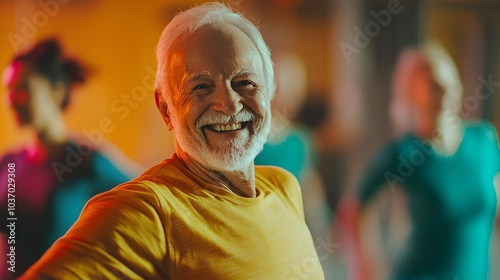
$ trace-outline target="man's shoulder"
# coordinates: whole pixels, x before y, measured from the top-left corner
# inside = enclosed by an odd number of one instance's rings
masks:
[[[269,188],[270,190],[282,192],[288,196],[294,193],[298,190],[300,193],[300,185],[297,178],[290,172],[283,168],[276,166],[256,166],[255,169],[256,183],[258,187],[263,188]]]
[[[255,173],[257,178],[261,178],[266,180],[284,182],[293,181],[297,181],[297,179],[292,173],[285,169],[278,166],[265,165],[261,166],[256,166],[255,169]]]
[[[190,179],[182,167],[180,162],[177,156],[174,153],[172,156],[147,169],[135,179],[131,182],[149,182],[152,184],[158,184],[165,185],[178,184],[182,181],[184,183]]]
[[[274,166],[256,166],[256,187],[262,191],[272,193],[287,205],[303,220],[303,215],[302,198],[300,185],[296,177],[288,171],[280,167]]]
[[[135,204],[141,202],[141,203],[156,204],[158,200],[154,185],[149,182],[135,179],[130,181],[123,183],[115,187],[110,190],[103,192],[93,197],[89,202],[89,204],[104,202],[118,205],[121,204]]]
[[[193,180],[186,173],[180,165],[179,159],[174,155],[149,168],[137,177],[127,182],[121,184],[108,191],[101,194],[96,199],[110,198],[115,199],[119,202],[124,203],[135,202],[138,198],[149,203],[153,203],[158,205],[171,203],[179,193],[183,193],[192,188]]]

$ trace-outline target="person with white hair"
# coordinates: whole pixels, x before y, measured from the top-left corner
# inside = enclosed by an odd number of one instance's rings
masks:
[[[271,102],[275,89],[273,69],[270,52],[256,26],[221,3],[206,3],[176,15],[163,31],[157,47],[158,68],[155,93],[156,103],[169,130],[173,131],[176,142],[176,151],[171,157],[152,167],[137,178],[90,200],[78,220],[64,237],[57,241],[42,258],[23,275],[21,279],[53,278],[58,279],[319,279],[325,279],[315,250],[310,232],[305,223],[300,188],[294,176],[281,168],[268,166],[256,167],[253,162],[265,142],[271,123]]]
[[[383,186],[401,187],[406,196],[410,222],[410,230],[403,250],[392,269],[391,279],[488,279],[490,241],[497,204],[495,192],[495,181],[500,170],[500,154],[496,129],[486,121],[465,120],[460,117],[463,92],[458,71],[452,59],[443,48],[435,43],[427,43],[416,49],[406,49],[400,55],[395,67],[392,86],[393,94],[389,112],[398,138],[385,145],[373,159],[366,169],[355,194],[344,199],[341,205],[340,215],[343,227],[345,246],[351,269],[351,279],[373,279],[377,272],[371,262],[361,235],[368,230],[362,221],[366,208]]]

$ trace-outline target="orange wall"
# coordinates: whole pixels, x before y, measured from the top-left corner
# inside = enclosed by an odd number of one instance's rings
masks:
[[[0,42],[0,67],[2,71],[14,54],[19,42],[31,43],[39,39],[51,36],[59,38],[64,48],[97,70],[84,86],[75,91],[74,100],[65,115],[69,129],[79,132],[90,131],[102,133],[105,138],[116,145],[128,156],[144,165],[151,165],[173,152],[173,138],[166,128],[156,108],[152,92],[156,63],[154,51],[157,40],[168,19],[170,10],[166,6],[167,1],[127,1],[34,0],[30,1],[0,1],[0,33],[3,38]],[[5,87],[0,88],[0,153],[18,143],[26,140],[29,135],[15,126],[12,113],[5,105]],[[112,124],[111,129],[103,130],[100,126],[105,119]],[[39,3],[51,3],[50,9],[45,8]],[[11,38],[15,37],[18,41],[13,44]],[[171,6],[174,1],[168,1]]]

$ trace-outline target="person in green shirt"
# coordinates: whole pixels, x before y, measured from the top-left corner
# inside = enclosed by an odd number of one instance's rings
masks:
[[[383,186],[401,187],[406,194],[411,226],[405,246],[392,270],[392,279],[487,279],[489,272],[489,255],[490,241],[497,204],[494,182],[500,167],[500,155],[496,129],[486,121],[468,121],[461,119],[462,89],[458,72],[452,60],[439,45],[428,43],[417,49],[409,49],[402,52],[396,65],[393,83],[393,98],[390,108],[390,114],[399,137],[382,148],[367,167],[360,181],[355,195],[343,201],[341,208],[344,234],[350,245],[348,250],[354,279],[372,279],[374,274],[360,241],[359,234],[364,230],[358,222],[366,207]]]

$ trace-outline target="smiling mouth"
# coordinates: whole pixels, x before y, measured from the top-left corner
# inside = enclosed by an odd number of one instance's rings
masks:
[[[209,129],[210,130],[217,132],[226,132],[239,130],[246,127],[249,122],[239,122],[241,123],[225,124],[220,124],[206,125],[205,127]]]

